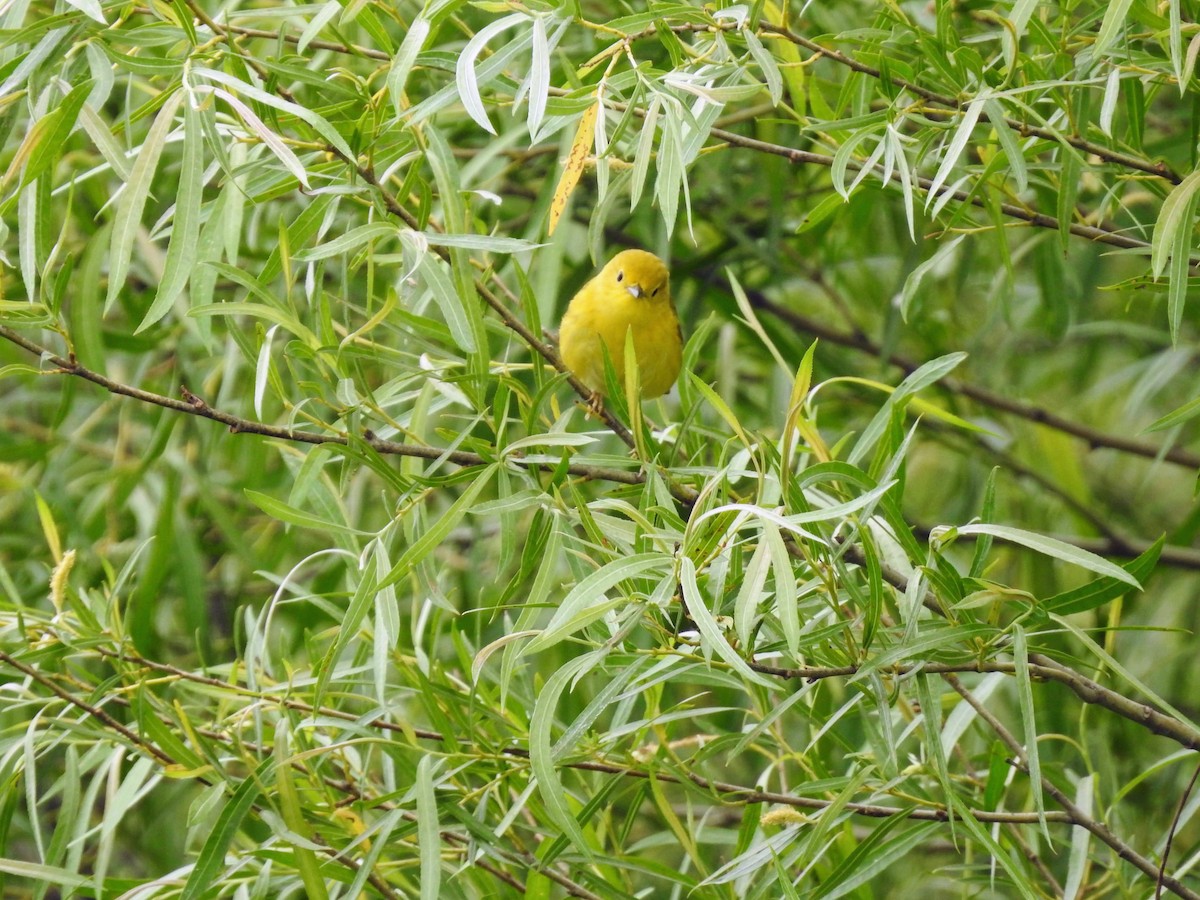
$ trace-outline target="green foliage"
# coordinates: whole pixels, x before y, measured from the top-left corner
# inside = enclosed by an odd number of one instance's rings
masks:
[[[1192,3],[573,3],[446,0],[275,5],[31,0],[0,9],[0,379],[0,673],[0,881],[7,897],[589,897],[1152,896],[1198,897],[1193,688],[1197,575],[1195,303],[1197,5]],[[678,387],[643,410],[621,391],[590,416],[545,332],[598,263],[627,245],[667,257],[688,342]]]

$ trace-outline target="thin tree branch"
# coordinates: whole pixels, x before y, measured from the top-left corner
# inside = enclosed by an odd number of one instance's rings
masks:
[[[56,368],[45,373],[71,375],[93,383],[116,395],[126,396],[142,402],[222,423],[234,433],[254,434],[287,441],[317,445],[321,444],[350,445],[351,441],[345,434],[326,434],[285,428],[254,421],[216,409],[184,387],[182,400],[169,397],[118,382],[88,368],[70,358],[60,356],[6,326],[0,326],[0,337],[9,341],[38,356]],[[462,451],[449,451],[436,447],[401,443],[375,437],[368,434],[360,439],[380,454],[413,457],[432,461],[442,459],[463,467],[487,465],[490,461],[479,454]],[[583,478],[632,485],[644,484],[645,478],[642,472],[572,463],[565,468],[569,474]],[[553,470],[558,464],[528,461],[518,454],[508,456],[510,463],[527,468]]]
[[[1169,829],[1158,871],[1155,895],[1156,900],[1161,896],[1167,863],[1175,835],[1179,826],[1181,817],[1189,797],[1200,777],[1200,765],[1195,769],[1187,786],[1180,797],[1173,820]]]
[[[1016,132],[1059,143],[1066,143],[1082,151],[1095,154],[1109,161],[1178,183],[1180,177],[1163,163],[1152,163],[1134,156],[1117,152],[1081,138],[1063,135],[1051,129],[1026,124],[1006,117],[1005,123]],[[832,168],[835,158],[743,136],[721,128],[714,128],[709,133],[727,144],[783,157],[794,163],[808,163]],[[1128,249],[1149,249],[1150,242],[1117,233],[1109,229],[1073,222],[1067,225],[1069,233],[1097,242]],[[828,49],[777,26],[763,25],[761,31],[778,35],[864,74],[882,78],[879,71],[836,51]],[[1011,203],[1002,203],[997,207],[1004,215],[1041,228],[1060,230],[1060,224],[1057,218]],[[298,42],[297,36],[255,29],[221,25],[205,15],[204,23],[218,34],[236,33],[247,36]],[[893,77],[892,82],[931,102],[960,111],[966,103]],[[324,41],[311,41],[310,46],[385,60],[387,55],[364,48]],[[953,199],[986,209],[990,207],[987,200],[966,189],[951,191]],[[687,25],[682,28],[689,31],[734,28],[733,24],[723,23],[716,26]],[[927,192],[933,187],[933,179],[918,175],[914,182]],[[640,35],[630,35],[627,40],[651,36],[657,29],[648,29]],[[199,8],[195,0],[187,0],[194,12]],[[551,94],[560,95],[568,92],[552,88]],[[624,108],[624,104],[612,104],[614,108]]]
[[[741,804],[769,803],[810,810],[821,810],[829,807],[832,801],[762,790],[732,783],[706,779],[694,774],[675,775],[658,771],[637,769],[627,764],[593,760],[561,763],[566,768],[678,784],[688,782],[715,793],[725,795],[728,801]],[[186,681],[236,693],[258,701],[275,703],[288,709],[310,715],[363,723],[362,715],[330,707],[316,707],[298,700],[258,692],[229,682],[190,672],[168,664],[150,660],[132,653],[119,653],[103,647],[93,647],[98,653],[114,661],[121,660]],[[398,724],[379,717],[364,722],[372,728],[444,744],[448,737],[440,732]],[[977,810],[979,821],[1019,824],[1036,824],[1039,820],[1035,813],[1004,813]],[[844,807],[867,818],[887,818],[899,812],[900,808],[873,804],[850,803]],[[910,810],[908,818],[925,821],[948,821],[951,817],[943,807]],[[503,746],[497,751],[504,756],[528,761],[529,751],[519,747]],[[1063,816],[1050,821],[1068,822],[1068,818]]]
[[[1092,449],[1110,449],[1150,459],[1160,459],[1192,469],[1200,469],[1200,455],[1176,446],[1163,448],[1147,442],[1110,433],[1075,422],[1037,405],[1008,397],[980,386],[948,376],[937,384],[946,390],[967,397],[987,406],[1081,439]],[[771,299],[761,292],[747,288],[747,295],[755,309],[767,312],[792,326],[834,344],[858,350],[876,357],[910,374],[920,367],[917,363],[899,354],[886,352],[881,346],[863,334],[853,334],[835,329],[814,318],[803,315]]]
[[[823,45],[797,34],[782,26],[764,22],[759,25],[759,32],[777,35],[823,58],[880,81],[886,81],[928,101],[962,113],[976,97],[954,97],[933,91],[895,75],[885,74],[879,69],[861,62],[849,55]],[[1065,143],[1084,153],[1091,154],[1105,161],[1160,177],[1176,184],[1183,179],[1162,161],[1154,162],[1101,145],[1078,136],[1062,134],[1050,128],[1029,124],[1007,116],[1003,120],[1008,128],[1024,137],[1032,136],[1055,143]]]
[[[1163,874],[1159,880],[1159,868],[1119,838],[1106,826],[1086,813],[1046,777],[1042,776],[1040,781],[1043,792],[1052,797],[1059,806],[1070,816],[1073,823],[1087,830],[1117,853],[1119,857],[1134,866],[1152,879],[1157,879],[1175,894],[1188,900],[1200,900],[1200,895],[1173,877]],[[1016,765],[1028,776],[1029,771],[1026,753],[1022,745],[988,709],[952,674],[945,674],[944,678],[993,730],[1014,756]]]

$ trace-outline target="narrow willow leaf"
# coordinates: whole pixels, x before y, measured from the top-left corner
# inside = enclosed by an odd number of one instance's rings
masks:
[[[297,338],[301,340],[309,347],[316,348],[322,344],[314,333],[293,316],[274,306],[260,303],[242,302],[230,302],[192,308],[187,315],[194,317],[211,316],[225,316],[248,315],[281,325]],[[232,269],[224,264],[217,264],[216,268],[224,273]]]
[[[1119,67],[1113,66],[1106,81],[1098,123],[1101,131],[1108,137],[1112,137],[1112,126],[1116,108],[1120,95],[1121,71]]]
[[[515,39],[508,41],[482,63],[476,71],[476,80],[481,84],[486,84],[506,71],[526,49],[531,39],[531,32]],[[462,100],[457,83],[450,83],[405,111],[404,115],[412,125],[420,124],[453,104]]]
[[[1191,263],[1191,250],[1193,242],[1194,226],[1197,208],[1200,203],[1200,191],[1190,195],[1180,218],[1180,223],[1171,243],[1171,253],[1168,274],[1168,318],[1173,345],[1178,343],[1187,293]]]
[[[328,0],[306,26],[301,33],[297,42],[297,52],[302,55],[311,41],[316,38],[329,22],[341,11],[342,7],[338,0]]]
[[[595,160],[595,173],[598,203],[598,207],[607,207],[608,191],[610,179],[610,172],[612,160],[608,158],[607,152],[609,144],[609,138],[607,130],[607,118],[603,104],[603,90],[597,90],[597,97],[601,102],[601,107],[594,121],[593,153]]]
[[[285,100],[273,94],[249,84],[223,72],[202,67],[192,68],[192,74],[227,86],[242,94],[266,105],[301,119],[312,127],[340,153],[349,159],[354,159],[354,153],[339,132],[325,119],[314,111]]]
[[[995,635],[997,628],[981,624],[955,626],[928,626],[915,638],[906,640],[864,663],[852,680],[856,681],[877,670],[906,661],[933,658],[936,652],[945,648],[954,647],[960,650],[971,645],[975,639]]]
[[[851,500],[819,507],[802,513],[783,515],[772,510],[750,504],[727,504],[713,508],[693,520],[698,524],[708,518],[730,511],[744,512],[806,537],[813,537],[796,526],[823,521],[839,521],[847,518],[859,510],[871,507],[898,482],[890,480],[877,486],[871,490]]]
[[[913,169],[905,149],[901,134],[890,122],[885,134],[890,156],[894,163],[901,188],[910,241],[916,242],[915,186]]]
[[[68,5],[80,11],[102,25],[107,25],[102,8],[98,0],[66,0]]]
[[[481,98],[479,81],[475,66],[476,61],[490,39],[504,30],[526,21],[528,17],[518,12],[489,23],[472,37],[458,58],[456,65],[456,84],[459,95],[468,114],[480,127],[493,135],[498,134],[488,117]]]
[[[423,754],[418,763],[413,787],[416,797],[416,805],[420,862],[420,900],[438,900],[440,894],[441,872],[441,841],[438,806],[436,801],[434,778],[435,772],[434,759],[431,755]]]
[[[19,258],[19,265],[28,301],[34,301],[38,296],[39,274],[43,267],[38,240],[39,230],[39,223],[43,218],[43,205],[40,201],[44,193],[41,189],[41,184],[36,181],[18,193],[17,235]]]
[[[716,392],[693,372],[687,372],[693,386],[709,403],[735,432],[743,444],[748,448],[755,444],[743,428],[735,413]]]
[[[772,575],[775,588],[775,608],[789,652],[793,658],[799,657],[799,649],[801,626],[798,604],[799,590],[790,555],[778,529],[763,521],[762,528],[762,538],[769,550],[771,562]]]
[[[1092,59],[1099,60],[1117,39],[1124,27],[1133,0],[1114,0],[1108,4],[1092,50]]]
[[[418,266],[418,270],[425,285],[431,292],[449,328],[456,345],[466,353],[473,353],[476,349],[473,331],[462,300],[458,294],[442,260],[430,252],[422,256]]]
[[[280,161],[284,166],[306,189],[310,187],[307,172],[297,156],[278,134],[272,131],[254,112],[249,106],[227,91],[217,88],[209,88],[213,94],[220,97],[235,109],[242,121]]]
[[[1071,829],[1071,842],[1067,876],[1063,889],[1062,900],[1075,900],[1079,897],[1085,874],[1088,868],[1089,855],[1092,833],[1081,825],[1073,825]],[[1089,821],[1093,817],[1095,772],[1079,779],[1076,785],[1074,801],[1076,806]]]
[[[530,763],[542,798],[550,819],[562,829],[564,835],[581,854],[590,858],[592,853],[576,818],[567,803],[567,792],[559,776],[551,743],[551,731],[559,698],[575,677],[595,665],[595,658],[591,653],[570,660],[555,671],[538,694],[529,723],[529,741]]]
[[[5,97],[14,92],[23,85],[32,73],[38,70],[41,66],[58,48],[59,43],[73,30],[67,27],[60,27],[49,32],[30,50],[16,67],[0,84],[0,97]]]
[[[272,517],[292,525],[352,535],[370,534],[350,527],[344,524],[308,513],[261,492],[245,488],[245,496],[256,506]]]
[[[1194,199],[1200,186],[1200,169],[1186,176],[1168,195],[1163,203],[1152,234],[1151,271],[1156,279],[1161,276],[1176,245],[1178,233],[1183,230],[1190,234],[1192,222],[1187,213],[1194,212]]]
[[[1028,875],[1025,869],[1018,866],[1011,852],[995,840],[990,831],[982,826],[976,818],[971,808],[966,805],[957,793],[951,793],[946,799],[951,810],[962,827],[1005,872],[1009,878],[1008,883],[1026,900],[1037,900],[1045,896],[1043,891],[1034,892],[1031,888]]]
[[[895,862],[914,852],[921,843],[930,839],[935,831],[942,827],[939,823],[910,823],[908,810],[899,810],[896,814],[873,828],[840,863],[829,876],[822,878],[820,888],[811,895],[816,900],[836,900],[858,890],[879,876]]]
[[[946,355],[925,363],[905,378],[891,394],[873,418],[846,459],[847,464],[856,465],[871,451],[890,425],[893,410],[897,404],[905,401],[917,392],[941,379],[965,360],[967,355],[961,352]]]
[[[662,99],[655,93],[646,110],[639,135],[630,190],[630,210],[636,209],[644,187],[652,157],[658,117],[662,107]]]
[[[254,408],[256,417],[260,420],[262,419],[262,406],[266,388],[269,378],[272,341],[275,333],[279,326],[274,324],[265,334],[257,359],[254,386]]]
[[[183,99],[183,93],[177,90],[162,105],[139,151],[117,204],[111,236],[109,258],[109,279],[104,311],[107,314],[124,285],[132,254],[133,247],[157,164],[178,108]]]
[[[283,720],[276,723],[273,745],[273,756],[275,764],[274,800],[282,814],[283,821],[290,833],[288,840],[308,900],[328,900],[328,893],[320,873],[320,866],[314,851],[319,845],[314,844],[306,819],[295,774],[291,767],[290,735],[288,720]]]
[[[392,569],[378,587],[382,588],[396,583],[408,575],[411,570],[441,544],[473,506],[480,494],[492,481],[496,472],[496,465],[481,469],[460,497],[416,540],[409,544]]]
[[[1015,182],[1017,193],[1024,193],[1028,186],[1028,174],[1025,158],[1016,134],[1007,123],[1002,105],[996,100],[992,99],[985,102],[985,111],[1003,149],[1010,173]]]
[[[742,583],[734,602],[734,625],[739,644],[743,647],[753,647],[752,632],[759,613],[759,606],[765,587],[767,576],[771,568],[768,543],[760,539],[743,573]]]
[[[741,32],[751,56],[762,72],[772,104],[777,106],[782,100],[783,81],[778,65],[773,57],[765,48],[755,33],[749,29],[743,29]]]
[[[37,120],[29,130],[14,154],[0,186],[0,191],[4,190],[22,169],[22,184],[27,185],[52,168],[64,154],[66,141],[74,128],[84,102],[90,91],[91,82],[87,81],[76,86],[50,111]]]
[[[1086,631],[1075,624],[1069,619],[1057,614],[1051,614],[1051,620],[1065,631],[1069,632],[1092,654],[1104,665],[1112,669],[1117,676],[1132,685],[1150,702],[1196,732],[1200,730],[1193,718],[1177,708],[1114,657],[1091,637]]]
[[[744,679],[772,690],[779,687],[754,671],[729,643],[708,607],[698,584],[695,565],[690,557],[682,556],[679,561],[680,567],[680,582],[685,606],[700,632],[702,646],[708,653],[714,653]]]
[[[875,132],[863,129],[854,133],[844,140],[835,153],[831,167],[831,176],[835,190],[846,202],[850,200],[850,189],[846,182],[846,174],[853,162],[856,172],[860,169],[855,157],[855,152],[859,144],[871,137]]]
[[[328,258],[353,251],[370,241],[399,236],[399,231],[395,225],[384,222],[373,222],[356,227],[327,242],[318,245],[308,250],[295,253],[293,259],[300,262],[309,262]]]
[[[1174,427],[1195,417],[1200,414],[1200,396],[1158,419],[1150,425],[1143,429],[1143,433],[1158,431]]]
[[[581,117],[564,167],[550,204],[547,234],[553,234],[559,220],[565,211],[571,195],[577,185],[593,146],[596,118],[602,108],[598,95],[596,102],[587,108]]]
[[[124,149],[117,141],[108,126],[89,103],[82,107],[78,120],[115,174],[123,181],[128,181],[131,170],[131,164],[126,156]]]
[[[542,634],[525,648],[525,653],[534,653],[553,645],[593,620],[596,616],[589,616],[586,621],[580,619],[581,614],[588,613],[590,607],[597,607],[605,598],[605,594],[622,581],[670,565],[670,557],[660,553],[644,553],[618,559],[608,563],[579,582],[567,595],[543,630]]]
[[[536,15],[533,20],[532,37],[532,55],[527,102],[527,129],[531,140],[537,141],[537,134],[545,114],[550,84],[550,45],[547,37],[545,17]]]
[[[506,254],[528,252],[547,245],[533,241],[497,235],[467,234],[450,234],[435,232],[424,232],[423,237],[430,246],[441,246]]]
[[[254,773],[243,779],[221,812],[207,837],[180,895],[180,900],[200,900],[218,880],[227,850],[240,829],[242,821],[260,794],[262,785],[270,782],[269,776],[276,763],[274,759],[268,758],[262,761]]]
[[[1184,72],[1194,72],[1196,65],[1198,56],[1200,56],[1200,33],[1197,33],[1190,41],[1185,55],[1184,68]],[[1185,81],[1181,83],[1181,87],[1188,82]]]
[[[954,258],[958,246],[964,239],[966,235],[960,235],[949,241],[941,244],[932,256],[914,268],[906,278],[901,294],[900,312],[903,321],[908,322],[908,313],[926,275],[930,272],[947,264]]]
[[[793,374],[790,366],[762,325],[744,289],[731,268],[726,268],[726,273],[737,304],[746,324],[754,333],[768,350],[773,358],[788,378]]]
[[[984,90],[972,100],[965,110],[939,168],[928,190],[927,208],[937,198],[941,188],[957,164],[971,137],[976,124],[987,100],[991,98],[991,91]]]
[[[1024,530],[1006,526],[980,523],[961,526],[956,529],[959,535],[986,534],[1020,545],[1087,570],[1119,580],[1140,590],[1141,586],[1138,580],[1119,566],[1091,552],[1059,540]]]
[[[1023,728],[1024,748],[1034,806],[1047,840],[1049,836],[1045,812],[1034,703],[1029,668],[1027,641],[1024,629],[1018,624],[1014,624],[1012,630],[1016,690]]]
[[[397,117],[403,113],[403,105],[404,89],[415,62],[431,30],[430,21],[422,13],[412,22],[399,49],[393,58],[387,81],[388,90]]]
[[[182,292],[196,265],[198,258],[203,169],[203,138],[197,113],[189,103],[185,103],[182,159],[171,236],[163,272],[155,298],[135,332],[139,333],[157,322],[165,315]]]
[[[1043,599],[1039,605],[1048,612],[1064,616],[1097,608],[1129,592],[1129,586],[1125,581],[1112,578],[1101,578],[1086,585]],[[1165,535],[1161,535],[1150,547],[1135,559],[1122,564],[1122,568],[1133,578],[1143,583],[1151,576],[1165,542]]]
[[[665,106],[662,135],[659,142],[658,165],[658,177],[655,183],[655,199],[663,219],[667,234],[673,233],[678,210],[678,202],[684,176],[684,166],[682,150],[682,135],[681,112],[678,102]]]
[[[1182,27],[1181,0],[1168,0],[1169,28],[1168,32],[1169,38],[1168,42],[1172,67],[1180,91],[1181,97],[1188,91],[1191,70],[1184,69],[1184,58],[1182,38]]]
[[[964,699],[960,699],[946,718],[941,735],[942,754],[948,757],[959,746],[959,742],[970,726],[978,717],[977,709]],[[971,691],[976,700],[985,705],[994,692],[1008,681],[1008,676],[1001,672],[993,672],[985,675],[972,687]],[[990,809],[995,807],[984,807]]]
[[[1019,40],[1023,34],[1031,16],[1041,0],[1016,0],[1008,17],[1013,29],[1015,40]]]

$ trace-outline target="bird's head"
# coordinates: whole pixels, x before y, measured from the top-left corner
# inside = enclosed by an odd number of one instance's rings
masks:
[[[627,291],[634,299],[666,300],[669,296],[669,274],[666,266],[660,258],[653,254],[642,250],[630,249],[617,254],[605,267],[605,277],[608,282]]]

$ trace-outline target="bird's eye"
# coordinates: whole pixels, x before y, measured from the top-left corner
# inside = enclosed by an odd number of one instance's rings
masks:
[[[619,271],[617,277],[617,281],[619,282],[623,281],[623,271]]]

